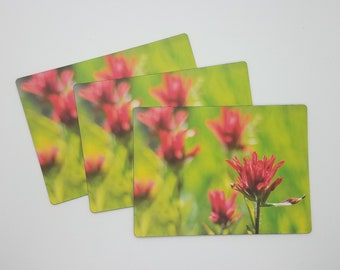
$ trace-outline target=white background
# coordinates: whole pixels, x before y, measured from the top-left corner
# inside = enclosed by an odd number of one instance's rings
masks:
[[[339,247],[340,221],[339,217],[340,199],[339,153],[340,147],[339,107],[340,75],[340,2],[336,0],[308,1],[229,1],[225,0],[159,1],[144,0],[100,1],[48,1],[44,0],[30,1],[0,0],[0,76],[1,80],[0,121],[0,269],[95,269],[310,269],[336,269],[340,263]],[[308,108],[309,132],[309,156],[313,233],[304,235],[275,235],[211,237],[203,236],[189,237],[136,239],[133,234],[133,208],[97,214],[89,212],[87,196],[56,206],[50,205],[26,121],[15,85],[16,78],[133,47],[182,33],[188,33],[198,66],[212,65],[245,60],[248,64],[254,104],[306,104]]]

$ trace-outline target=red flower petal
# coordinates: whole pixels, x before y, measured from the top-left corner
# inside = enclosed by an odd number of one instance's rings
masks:
[[[268,159],[265,155],[262,160],[259,160],[256,152],[253,152],[250,158],[243,158],[243,166],[240,162],[237,157],[234,157],[233,160],[227,160],[227,162],[230,166],[236,170],[239,175],[237,182],[231,185],[233,189],[240,191],[243,194],[249,199],[254,201],[259,200],[261,204],[264,204],[268,197],[271,191],[272,191],[282,182],[282,177],[277,178],[273,183],[271,183],[274,176],[277,171],[284,163],[284,161],[281,161],[274,165],[275,161],[275,156],[272,156]]]

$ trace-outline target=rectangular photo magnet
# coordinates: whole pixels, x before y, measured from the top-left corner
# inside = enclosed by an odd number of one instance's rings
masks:
[[[294,234],[309,233],[311,229],[311,219],[308,162],[307,121],[307,108],[302,105],[289,105],[285,106],[257,106],[162,108],[135,108],[134,113],[134,232],[137,237],[162,236],[216,235],[237,234]]]
[[[73,89],[74,83],[97,81],[142,75],[197,67],[195,61],[187,35],[183,34],[105,56],[35,74],[18,79],[16,83],[36,151],[38,159],[43,175],[51,204],[58,204],[87,194],[87,188],[84,161],[82,151],[77,112]]]

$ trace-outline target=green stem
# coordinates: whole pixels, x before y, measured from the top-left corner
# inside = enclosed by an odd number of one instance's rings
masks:
[[[181,220],[182,222],[181,212],[180,197],[182,186],[182,180],[180,176],[180,170],[176,169],[175,168],[174,173],[176,177],[176,181],[174,193],[174,199],[176,203],[177,207],[178,215],[178,219],[176,223],[176,231],[179,236],[181,233]]]
[[[177,176],[177,188],[176,186],[177,190],[177,193],[176,191],[179,201],[180,199],[180,192],[182,188],[182,182],[179,176]]]
[[[223,235],[223,232],[226,227],[226,225],[225,224],[221,224],[220,229],[220,235]]]
[[[116,137],[116,143],[113,147],[117,149],[113,150],[116,152],[119,147],[119,146],[123,146],[125,149],[126,153],[126,157],[122,173],[124,177],[126,177],[130,179],[132,179],[132,175],[131,174],[132,170],[133,158],[133,149],[132,145],[131,136],[130,134],[127,134],[123,137]]]
[[[255,234],[259,234],[259,230],[260,218],[260,211],[261,207],[260,206],[260,202],[258,201],[256,201],[255,206]]]
[[[254,210],[255,212],[254,205],[254,204],[247,199],[245,198],[247,197],[243,197],[250,217],[251,223],[254,229],[255,227],[255,223],[254,218],[255,220],[255,215]]]

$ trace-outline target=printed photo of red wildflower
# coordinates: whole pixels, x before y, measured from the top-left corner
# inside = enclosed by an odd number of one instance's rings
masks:
[[[136,105],[128,95],[130,84],[125,78],[138,75],[150,74],[197,67],[195,62],[187,35],[182,34],[116,53],[102,56],[63,67],[53,69],[20,78],[16,82],[17,88],[37,154],[50,201],[53,204],[65,202],[88,194],[87,180],[95,185],[101,195],[97,203],[101,205],[100,209],[112,208],[105,206],[106,197],[117,197],[116,201],[122,202],[117,207],[132,205],[132,183],[104,186],[99,187],[103,181],[97,181],[104,173],[109,178],[120,178],[113,172],[107,173],[112,156],[108,155],[107,138],[97,128],[103,129],[107,133],[117,135],[122,143],[129,147],[127,137],[131,137],[131,111]],[[106,81],[99,87],[89,88],[81,93],[82,98],[87,102],[86,109],[94,109],[94,120],[96,127],[87,129],[81,134],[79,123],[79,112],[83,113],[83,108],[77,108],[74,89],[75,84],[99,81]],[[86,149],[86,155],[84,160],[82,145],[83,138],[98,142],[107,151],[98,151],[98,145]],[[94,162],[93,157],[104,157],[103,164]],[[118,150],[116,154],[124,159],[126,152]],[[119,167],[118,171],[122,171],[123,163],[114,161],[115,165]],[[129,190],[125,197],[120,198],[121,190]],[[119,84],[106,80],[115,80],[122,79]],[[159,50],[164,58],[159,58]],[[91,195],[98,193],[91,190]],[[128,154],[130,162],[132,157]]]
[[[289,106],[246,106],[212,107],[150,108],[136,108],[134,115],[134,179],[153,179],[153,184],[158,187],[153,192],[152,200],[134,206],[136,237],[159,236],[248,234],[310,233],[311,227],[308,169],[307,116],[306,106],[301,105]],[[247,139],[249,131],[256,140],[250,145]]]

